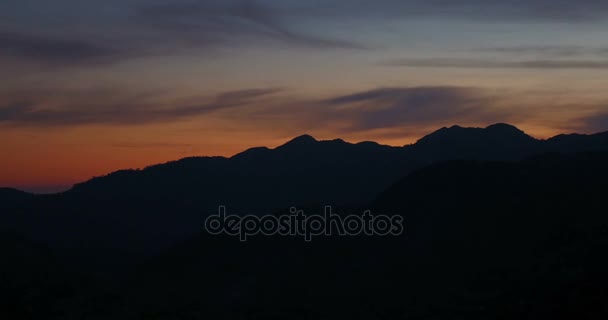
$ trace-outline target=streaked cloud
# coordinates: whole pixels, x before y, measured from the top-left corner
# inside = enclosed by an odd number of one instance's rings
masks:
[[[566,57],[583,56],[587,55],[604,57],[608,56],[608,48],[598,48],[570,45],[554,45],[532,46],[523,46],[490,47],[481,48],[477,51],[488,53],[497,53],[515,55],[532,55],[550,57]]]
[[[601,20],[608,15],[608,5],[605,1],[593,0],[581,0],[576,2],[567,0],[528,0],[524,1],[516,0],[509,1],[499,0],[380,0],[371,2],[363,0],[338,0],[325,8],[321,7],[317,11],[328,11],[334,14],[368,16],[375,15],[390,18],[398,17],[405,18],[436,18],[487,21],[493,22],[502,21],[531,21],[564,22],[576,23]],[[314,0],[306,3],[321,6],[324,2],[320,0]]]
[[[608,60],[533,60],[511,61],[494,60],[472,59],[446,58],[424,58],[422,59],[397,59],[384,62],[380,65],[391,66],[437,68],[469,68],[492,69],[608,69]]]
[[[114,61],[126,57],[126,52],[106,46],[92,43],[84,40],[17,33],[7,32],[0,32],[0,58],[8,59],[21,60],[49,65],[57,65],[62,66],[88,64],[95,64]]]
[[[176,1],[169,3],[142,3],[135,1],[128,1],[112,4],[116,7],[109,14],[92,17],[84,23],[77,20],[73,26],[67,26],[68,21],[74,20],[67,12],[86,9],[69,1],[59,1],[52,3],[55,9],[66,7],[64,12],[58,11],[55,18],[60,19],[62,14],[66,14],[66,24],[57,23],[48,28],[37,24],[47,18],[32,8],[15,4],[29,18],[35,21],[25,29],[21,21],[11,23],[8,19],[0,24],[0,58],[29,63],[39,63],[47,66],[76,67],[116,62],[128,58],[141,58],[177,54],[194,50],[206,49],[208,53],[220,48],[233,48],[245,45],[258,45],[260,41],[271,41],[280,45],[319,49],[367,49],[368,46],[352,41],[301,30],[293,25],[293,17],[286,17],[284,12],[273,7],[273,3],[263,3],[255,1],[238,0],[234,1]],[[105,12],[109,4],[105,4],[98,9]],[[87,13],[94,15],[92,11],[96,6],[92,4]],[[75,32],[65,32],[73,27]]]
[[[8,3],[0,6],[4,22],[0,22],[0,56],[63,66],[115,62],[127,57],[144,58],[149,56],[178,54],[195,50],[197,54],[213,52],[217,49],[227,48],[232,49],[247,46],[258,47],[273,43],[283,46],[319,50],[334,49],[361,50],[394,45],[390,43],[379,44],[374,41],[382,38],[384,34],[361,35],[358,27],[388,25],[392,23],[414,20],[439,20],[444,25],[455,19],[469,23],[485,24],[499,21],[514,24],[543,22],[560,23],[568,22],[601,24],[608,15],[608,4],[597,0],[583,0],[575,2],[562,0],[501,1],[495,0],[379,0],[374,2],[359,0],[310,1],[248,0],[162,1],[110,0],[100,3],[84,5],[73,0],[57,0],[49,10],[57,21],[48,26],[46,13],[28,1]],[[571,56],[585,49],[547,46],[512,48],[506,46],[487,49],[505,52],[541,52],[564,56]],[[551,61],[524,61],[517,65],[549,68],[556,64]],[[572,68],[584,68],[592,63],[571,61]],[[485,67],[513,67],[518,64],[503,66],[485,63]],[[10,16],[13,10],[17,17]],[[605,54],[599,49],[596,54]]]
[[[512,123],[518,125],[525,123],[537,128],[545,128],[552,131],[565,131],[594,132],[608,129],[605,115],[608,109],[608,99],[580,97],[575,93],[543,91],[539,93],[471,87],[443,86],[422,86],[418,87],[387,87],[353,92],[321,98],[308,95],[298,95],[297,91],[278,88],[247,89],[222,92],[212,96],[171,97],[164,93],[146,93],[132,94],[118,90],[69,91],[65,92],[47,91],[32,92],[15,95],[0,94],[0,125],[16,128],[57,128],[88,125],[131,126],[188,122],[198,119],[207,126],[213,122],[213,128],[228,127],[249,132],[262,132],[270,128],[278,133],[283,132],[286,136],[308,132],[332,132],[336,136],[348,136],[354,134],[375,137],[377,132],[389,132],[391,137],[419,135],[420,130],[457,124],[462,125],[484,125],[500,122]]]
[[[109,98],[105,92],[90,92],[86,101],[82,99],[83,93],[79,92],[48,96],[43,93],[31,96],[29,100],[8,102],[0,106],[0,124],[5,124],[13,126],[40,127],[96,124],[131,125],[154,123],[172,122],[199,116],[222,110],[242,107],[252,103],[265,96],[274,94],[282,90],[277,88],[268,88],[266,89],[251,89],[225,92],[213,97],[200,98],[201,102],[197,103],[187,102],[175,102],[171,103],[154,101],[155,96],[138,95],[134,96],[120,91],[113,92]],[[5,100],[17,98],[6,97]]]
[[[207,47],[230,43],[234,44],[247,40],[264,39],[277,41],[286,44],[324,49],[322,48],[363,49],[367,47],[353,41],[338,39],[299,30],[289,24],[284,12],[273,7],[271,2],[262,3],[254,1],[227,1],[221,2],[208,1],[204,2],[177,2],[166,4],[142,6],[136,10],[136,21],[153,28],[159,32],[170,34],[173,41],[180,40],[188,44]]]
[[[591,132],[599,132],[608,131],[608,103],[606,103],[604,111],[581,119],[582,124],[581,125],[587,128]]]
[[[121,142],[117,143],[112,143],[110,147],[119,148],[135,149],[142,148],[149,148],[153,149],[166,148],[189,148],[194,147],[194,144],[184,143],[162,142]]]
[[[261,126],[272,125],[288,132],[298,133],[307,132],[332,132],[334,136],[356,136],[381,138],[419,137],[420,133],[440,127],[457,124],[468,126],[482,126],[494,123],[503,122],[535,128],[536,132],[543,137],[557,132],[594,132],[608,130],[600,120],[608,107],[607,101],[583,98],[574,93],[544,91],[539,93],[507,90],[495,90],[477,87],[437,86],[420,87],[389,87],[355,92],[330,97],[320,100],[296,100],[276,102],[269,106],[244,108],[246,119],[253,119]],[[591,125],[594,121],[599,121],[599,125]]]
[[[263,131],[270,127],[275,131],[296,134],[304,132],[333,132],[336,136],[388,131],[394,136],[415,134],[422,128],[432,128],[455,124],[466,125],[484,125],[500,122],[517,124],[526,123],[539,127],[587,132],[605,130],[605,115],[608,105],[606,100],[577,99],[577,94],[543,92],[540,96],[532,92],[493,90],[475,87],[439,86],[423,86],[419,87],[387,87],[336,95],[319,99],[312,96],[300,96],[292,90],[288,91],[281,88],[246,89],[223,92],[212,96],[172,98],[159,94],[146,93],[135,95],[116,90],[103,90],[84,92],[41,92],[10,96],[0,96],[0,126],[40,128],[92,125],[129,126],[170,123],[200,119],[202,123],[214,122],[214,127],[227,126],[252,132]]]
[[[414,87],[410,88],[383,88],[331,98],[325,102],[333,106],[338,118],[343,117],[345,113],[350,112],[353,121],[351,129],[360,130],[394,127],[405,127],[409,125],[418,125],[424,123],[442,122],[448,119],[456,123],[471,120],[482,121],[499,118],[505,116],[504,112],[492,108],[495,97],[479,89],[460,87]],[[350,105],[353,109],[338,107]]]

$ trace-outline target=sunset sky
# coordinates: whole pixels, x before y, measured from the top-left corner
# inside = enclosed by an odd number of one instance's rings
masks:
[[[230,0],[115,0],[93,1],[71,0],[1,0],[0,11],[0,186],[42,192],[62,190],[78,182],[119,169],[135,168],[190,156],[219,155],[229,156],[252,146],[276,146],[304,132],[321,139],[343,138],[348,141],[372,140],[391,145],[405,145],[445,125],[484,126],[498,122],[512,123],[536,138],[546,138],[559,133],[593,133],[608,130],[608,1],[592,0],[297,0],[234,1]]]

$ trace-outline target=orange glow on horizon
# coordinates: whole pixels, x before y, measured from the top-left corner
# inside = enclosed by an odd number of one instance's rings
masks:
[[[252,147],[265,146],[272,148],[283,144],[298,134],[280,134],[278,138],[265,131],[247,134],[247,140],[235,133],[201,139],[200,134],[191,132],[186,135],[180,135],[170,140],[165,136],[161,142],[145,136],[157,137],[162,135],[158,133],[159,128],[152,126],[135,130],[138,134],[125,137],[125,133],[132,131],[120,128],[86,127],[56,132],[50,131],[45,134],[24,134],[21,129],[12,129],[3,135],[1,142],[5,151],[0,159],[0,187],[12,187],[29,191],[60,191],[96,176],[101,176],[121,169],[140,169],[152,165],[194,156],[223,156],[228,157]],[[301,132],[300,134],[309,133],[319,140],[327,140],[342,138],[349,142],[372,141],[387,145],[400,146],[413,143],[423,136],[439,128],[433,127],[418,130],[418,134],[387,130],[363,133]],[[540,127],[529,127],[524,125],[519,127],[526,132],[528,127],[536,138],[547,138],[560,132]]]

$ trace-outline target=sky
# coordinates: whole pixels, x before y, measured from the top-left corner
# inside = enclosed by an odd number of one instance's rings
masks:
[[[116,0],[94,1],[70,0],[4,0],[0,2],[0,177],[0,187],[13,187],[35,192],[52,192],[66,189],[73,184],[120,169],[137,168],[190,156],[229,156],[253,146],[277,146],[295,136],[308,133],[319,139],[341,138],[353,142],[371,140],[390,145],[406,145],[443,126],[484,126],[500,122],[510,123],[539,139],[562,133],[594,133],[608,130],[608,2],[597,0],[306,0]]]

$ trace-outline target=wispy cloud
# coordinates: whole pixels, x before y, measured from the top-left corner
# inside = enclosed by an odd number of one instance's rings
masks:
[[[131,126],[146,124],[164,124],[200,119],[202,124],[216,128],[229,127],[236,131],[259,132],[269,129],[289,135],[305,132],[324,132],[339,136],[350,136],[355,135],[373,137],[390,134],[392,138],[403,136],[418,136],[421,131],[454,124],[480,126],[500,122],[513,123],[517,125],[528,124],[536,128],[545,128],[549,131],[564,130],[591,132],[606,130],[607,101],[578,99],[576,94],[564,96],[549,92],[536,93],[492,90],[473,87],[435,86],[417,87],[387,87],[341,94],[319,99],[312,96],[299,96],[291,94],[280,88],[245,89],[219,93],[212,96],[176,99],[152,94],[131,95],[120,91],[103,90],[88,92],[57,93],[41,92],[13,96],[0,94],[0,125],[29,128],[60,128],[72,126],[105,125]]]
[[[605,107],[605,111],[585,117],[580,120],[582,122],[582,126],[588,128],[588,132],[601,132],[608,131],[608,102]]]
[[[391,87],[360,91],[334,96],[319,100],[294,100],[287,102],[276,102],[263,108],[252,106],[253,110],[247,108],[247,119],[255,119],[257,124],[281,126],[283,130],[296,133],[307,132],[330,131],[338,135],[353,135],[376,136],[380,134],[390,138],[419,135],[421,131],[456,124],[474,126],[482,126],[494,123],[505,122],[520,125],[525,124],[535,128],[544,128],[544,134],[567,130],[587,132],[601,131],[602,124],[592,126],[592,121],[583,119],[600,119],[605,112],[607,104],[603,101],[581,98],[577,98],[576,94],[568,95],[564,93],[544,92],[537,93],[506,90],[491,90],[486,88],[445,86]]]
[[[338,0],[331,5],[317,10],[322,11],[330,11],[337,15],[348,16],[374,16],[389,18],[422,18],[429,17],[447,19],[460,19],[468,21],[472,20],[493,22],[500,21],[534,21],[561,22],[578,23],[604,19],[608,13],[608,5],[605,1],[591,0],[581,0],[576,2],[568,0],[538,0],[516,1],[492,0],[380,0],[376,1]],[[320,5],[321,1],[312,1],[311,5]]]
[[[394,127],[403,127],[447,120],[461,122],[470,120],[483,121],[491,118],[496,119],[507,114],[492,108],[495,102],[495,97],[479,89],[460,87],[411,87],[409,88],[383,88],[335,97],[325,101],[330,105],[334,107],[335,117],[343,117],[345,113],[349,113],[352,120],[351,129],[360,130]],[[352,109],[343,107],[350,105]]]
[[[40,127],[97,124],[131,125],[140,124],[171,122],[199,116],[222,110],[242,107],[252,103],[265,96],[274,94],[282,90],[277,88],[270,88],[266,89],[250,89],[226,92],[210,98],[202,99],[202,102],[191,104],[156,102],[142,94],[136,97],[117,91],[109,98],[106,93],[92,92],[88,95],[87,101],[82,100],[83,93],[67,93],[58,98],[43,94],[33,94],[30,100],[14,101],[15,98],[7,97],[2,100],[13,99],[0,107],[0,124],[6,124],[14,126],[23,126]]]
[[[475,50],[488,53],[496,53],[514,55],[531,55],[547,57],[571,57],[588,55],[589,56],[597,56],[604,57],[608,56],[608,48],[601,48],[595,47],[595,48],[571,45],[548,45],[538,46],[523,45],[519,46],[491,47],[487,47]]]
[[[278,44],[317,49],[367,49],[367,46],[350,40],[340,39],[295,27],[294,19],[301,16],[287,16],[285,11],[276,9],[274,3],[243,0],[211,1],[177,1],[161,4],[144,4],[128,0],[114,5],[114,14],[93,19],[85,25],[76,23],[73,27],[78,28],[78,32],[66,32],[66,25],[61,23],[52,24],[46,31],[42,26],[24,28],[20,23],[6,22],[0,25],[0,58],[60,67],[91,65],[116,62],[128,58],[138,58],[171,54],[193,49],[207,49],[207,53],[220,48],[259,44],[261,40],[272,41]],[[59,1],[55,5],[59,8],[64,5],[66,11],[83,9],[81,7]],[[37,20],[41,19],[34,10],[28,9],[31,18]],[[27,32],[10,30],[28,30]]]
[[[168,4],[144,6],[136,10],[136,21],[153,28],[160,32],[171,35],[172,40],[180,40],[188,44],[208,47],[241,42],[248,39],[266,39],[288,44],[307,47],[322,48],[362,49],[367,46],[351,41],[314,34],[298,30],[289,24],[283,13],[272,6],[272,2],[266,6],[254,1],[240,0],[240,1],[210,2],[180,2]]]
[[[440,58],[431,58],[429,59],[397,59],[384,62],[380,65],[391,66],[414,67],[437,68],[469,68],[492,69],[497,69],[501,68],[506,69],[608,69],[608,60],[535,60],[513,61],[490,60],[474,59]]]
[[[608,2],[592,0],[569,1],[561,0],[500,1],[496,0],[380,0],[376,1],[348,0],[321,1],[237,0],[207,0],[203,1],[185,0],[148,2],[131,0],[108,0],[101,4],[79,5],[73,1],[56,0],[51,10],[59,22],[44,25],[44,15],[26,5],[10,5],[0,8],[5,10],[3,18],[11,18],[11,6],[21,8],[24,19],[5,19],[0,26],[0,56],[23,59],[54,65],[80,65],[88,63],[113,62],[129,57],[145,57],[150,55],[169,54],[197,48],[204,52],[212,52],[216,49],[246,45],[264,45],[268,42],[311,49],[339,49],[356,50],[376,48],[369,43],[377,40],[357,33],[351,26],[379,25],[384,22],[399,21],[406,19],[439,19],[447,23],[453,19],[483,23],[505,22],[518,24],[523,21],[574,22],[591,22],[600,23],[608,17]],[[487,48],[504,52],[542,52],[565,56],[571,56],[581,51],[579,48],[524,47],[520,48]],[[74,16],[90,17],[90,19],[75,19],[67,13],[74,11]],[[79,32],[66,32],[72,22]],[[13,32],[7,30],[28,30],[28,32]],[[328,24],[334,28],[323,29]]]
[[[6,32],[0,32],[0,58],[5,58],[24,60],[31,62],[35,62],[47,65],[57,65],[61,66],[70,65],[91,64],[109,62],[126,57],[126,52],[106,46],[92,43],[84,40],[78,40],[56,37]]]
[[[111,144],[112,147],[117,148],[135,149],[146,148],[158,149],[159,148],[190,148],[196,146],[193,144],[184,143],[162,142],[120,142]]]

